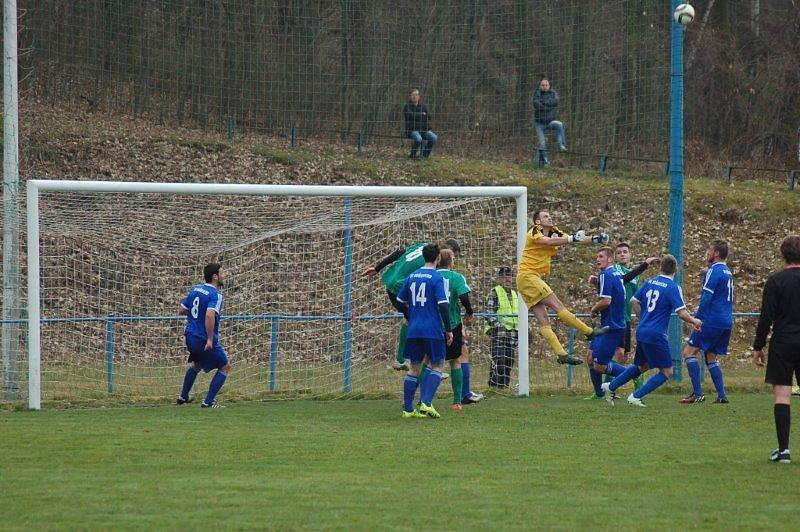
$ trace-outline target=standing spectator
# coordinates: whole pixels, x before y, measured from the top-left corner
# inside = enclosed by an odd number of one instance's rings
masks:
[[[418,151],[422,160],[426,159],[430,156],[431,152],[437,141],[438,137],[430,128],[431,116],[425,104],[421,103],[419,89],[414,89],[410,94],[409,102],[405,104],[403,111],[405,122],[405,136],[413,141],[410,157],[416,160]]]
[[[510,375],[513,367],[518,339],[518,293],[512,288],[513,280],[513,274],[510,267],[504,266],[498,270],[498,283],[493,287],[486,300],[487,323],[484,330],[491,336],[491,356],[492,360],[489,381],[489,386],[507,388],[510,384]]]
[[[544,166],[550,164],[545,155],[546,143],[545,132],[554,130],[557,134],[558,149],[561,151],[566,151],[565,130],[563,123],[555,119],[556,115],[556,108],[559,104],[559,97],[556,91],[551,89],[550,82],[545,78],[540,81],[539,89],[535,91],[533,98],[534,114],[534,126],[538,138],[539,158],[539,163]]]
[[[791,462],[789,446],[790,426],[791,419],[790,410],[791,388],[793,377],[800,369],[800,235],[793,235],[785,238],[780,247],[781,254],[787,265],[785,269],[769,277],[764,286],[761,311],[753,347],[753,359],[756,365],[764,366],[764,356],[763,349],[767,342],[767,337],[771,328],[771,334],[765,381],[773,386],[774,396],[774,417],[778,442],[778,447],[770,456],[771,461],[787,464]]]

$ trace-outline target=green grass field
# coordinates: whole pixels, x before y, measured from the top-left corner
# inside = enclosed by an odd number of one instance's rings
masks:
[[[202,410],[196,406],[0,412],[0,529],[214,528],[329,529],[450,529],[615,528],[790,529],[800,524],[795,495],[800,487],[797,465],[772,465],[766,458],[775,446],[770,395],[762,394],[733,395],[731,405],[678,406],[675,395],[655,394],[644,409],[564,397],[520,399],[493,398],[459,413],[448,410],[446,400],[439,400],[442,420],[401,420],[396,400],[305,401],[234,404],[222,411]]]

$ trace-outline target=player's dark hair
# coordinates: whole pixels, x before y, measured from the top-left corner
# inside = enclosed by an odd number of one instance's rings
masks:
[[[210,263],[205,266],[203,271],[204,277],[205,282],[209,283],[212,281],[215,274],[219,274],[221,268],[221,264],[217,263]]]
[[[781,254],[787,264],[800,264],[800,235],[790,235],[784,239],[780,247]]]
[[[424,259],[426,263],[431,263],[435,261],[439,255],[440,249],[437,244],[428,244],[423,247],[422,254]]]
[[[454,254],[452,250],[448,248],[443,248],[440,250],[439,261],[439,265],[438,263],[439,268],[445,269],[451,267],[453,263]]]
[[[606,256],[608,258],[612,258],[614,254],[614,252],[612,248],[608,247],[603,247],[598,250],[598,253],[603,252]]]
[[[548,211],[537,210],[533,215],[533,220],[534,224],[538,225],[539,224],[537,220],[540,220],[541,213],[543,212],[547,212]]]
[[[661,273],[668,275],[674,275],[677,270],[677,260],[672,254],[668,254],[663,256],[660,262],[661,269]]]
[[[718,253],[720,258],[724,260],[728,257],[729,247],[727,242],[723,240],[715,240],[711,242],[711,248]]]
[[[441,249],[448,249],[452,250],[455,255],[460,255],[461,249],[459,245],[456,240],[452,239],[446,239]]]
[[[626,242],[619,242],[615,247],[615,249],[626,248],[630,249],[630,245]]]

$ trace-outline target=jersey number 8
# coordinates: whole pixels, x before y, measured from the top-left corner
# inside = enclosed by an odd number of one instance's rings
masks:
[[[200,300],[200,298],[196,296],[192,302],[191,310],[190,308],[191,315],[194,319],[198,319]]]

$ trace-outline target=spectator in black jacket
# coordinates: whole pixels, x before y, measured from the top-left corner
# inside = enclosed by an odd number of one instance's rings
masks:
[[[534,114],[534,126],[538,138],[539,156],[539,163],[546,166],[549,163],[546,158],[544,152],[546,145],[545,131],[555,131],[557,135],[558,150],[566,151],[565,131],[564,124],[560,121],[556,120],[556,109],[559,104],[559,97],[556,91],[551,89],[550,82],[545,78],[540,81],[539,89],[535,91],[533,98]]]
[[[420,156],[423,160],[428,158],[438,139],[437,135],[431,130],[430,126],[431,116],[425,104],[421,103],[419,90],[415,89],[410,94],[409,102],[405,104],[403,111],[405,122],[405,136],[413,141],[410,157],[413,159],[417,158],[418,151],[420,151]]]
[[[765,382],[772,384],[774,392],[774,414],[778,443],[778,449],[771,454],[770,460],[782,463],[790,463],[789,441],[790,429],[790,401],[792,380],[795,375],[800,376],[800,235],[793,235],[785,238],[781,244],[780,251],[787,265],[785,269],[769,277],[764,286],[761,312],[753,345],[753,359],[756,365],[764,366],[764,356],[763,349],[767,342],[767,336],[772,329],[770,340]]]

